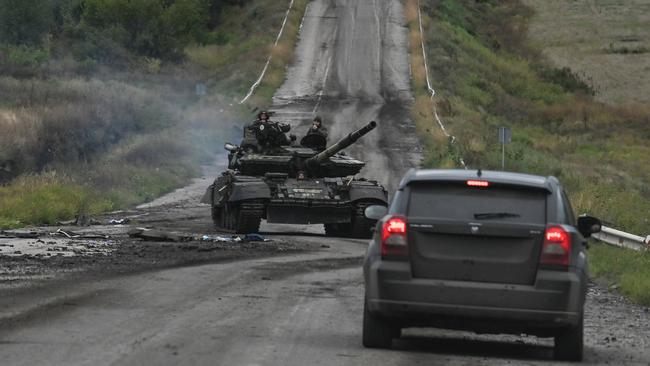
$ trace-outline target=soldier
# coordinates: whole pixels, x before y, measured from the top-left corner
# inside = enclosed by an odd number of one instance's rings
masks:
[[[302,146],[307,147],[318,150],[324,150],[326,146],[328,133],[326,128],[322,124],[322,120],[320,116],[315,116],[312,122],[312,125],[309,129],[304,137],[302,138],[301,143]]]
[[[242,143],[242,147],[256,151],[262,150],[267,152],[284,145],[290,145],[292,140],[285,134],[290,131],[290,125],[284,123],[274,122],[269,119],[269,112],[263,111],[258,114],[258,119],[244,128],[244,140]]]
[[[257,136],[257,131],[260,125],[268,120],[268,113],[265,111],[263,111],[258,114],[257,119],[250,124],[244,126],[243,131],[243,139],[240,145],[243,150],[255,151],[259,151],[259,146]]]
[[[328,134],[327,128],[322,125],[322,120],[320,116],[316,116],[312,121],[312,125],[310,129],[307,134],[314,133],[316,133],[321,135],[326,138],[327,138]]]

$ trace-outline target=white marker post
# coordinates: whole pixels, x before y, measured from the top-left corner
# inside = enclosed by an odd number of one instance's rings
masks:
[[[499,127],[498,131],[499,135],[499,141],[502,145],[502,170],[505,170],[505,146],[506,144],[511,142],[512,140],[512,132],[510,128],[504,127]]]

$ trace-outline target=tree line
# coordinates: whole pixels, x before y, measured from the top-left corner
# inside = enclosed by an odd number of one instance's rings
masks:
[[[184,47],[192,43],[207,44],[220,42],[213,31],[219,24],[219,16],[224,6],[233,5],[242,5],[248,0],[0,0],[0,45],[28,47],[38,48],[46,44],[67,47],[78,60],[88,59],[106,63],[123,58],[127,53],[173,61],[182,59]]]

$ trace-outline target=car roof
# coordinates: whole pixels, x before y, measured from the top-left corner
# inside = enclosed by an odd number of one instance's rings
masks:
[[[552,192],[552,187],[558,183],[556,178],[551,176],[547,177],[527,174],[498,171],[490,171],[451,169],[412,169],[404,176],[398,189],[402,189],[406,186],[414,182],[438,182],[445,181],[449,182],[462,181],[473,179],[484,180],[494,183],[513,185],[547,190],[548,192]]]

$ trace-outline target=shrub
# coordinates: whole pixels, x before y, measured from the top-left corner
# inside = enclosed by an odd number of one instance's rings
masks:
[[[92,161],[131,135],[155,132],[168,128],[176,122],[175,112],[162,102],[156,94],[117,82],[112,82],[73,80],[33,81],[29,84],[10,78],[0,79],[0,98],[13,103],[14,107],[0,111],[0,160],[13,161],[20,170],[14,172],[14,176],[23,172],[37,172],[45,169],[51,164],[75,164]],[[2,95],[2,89],[11,90],[10,94]]]
[[[89,26],[95,28],[95,40],[107,39],[141,55],[172,60],[177,60],[182,57],[184,47],[191,42],[200,39],[207,30],[208,14],[208,2],[201,0],[178,0],[170,2],[165,2],[158,0],[86,0],[82,17],[82,27]],[[96,48],[101,48],[102,43],[90,41]]]
[[[2,0],[0,3],[0,43],[23,44],[36,45],[40,44],[44,36],[54,24],[54,18],[52,4],[52,0]]]

